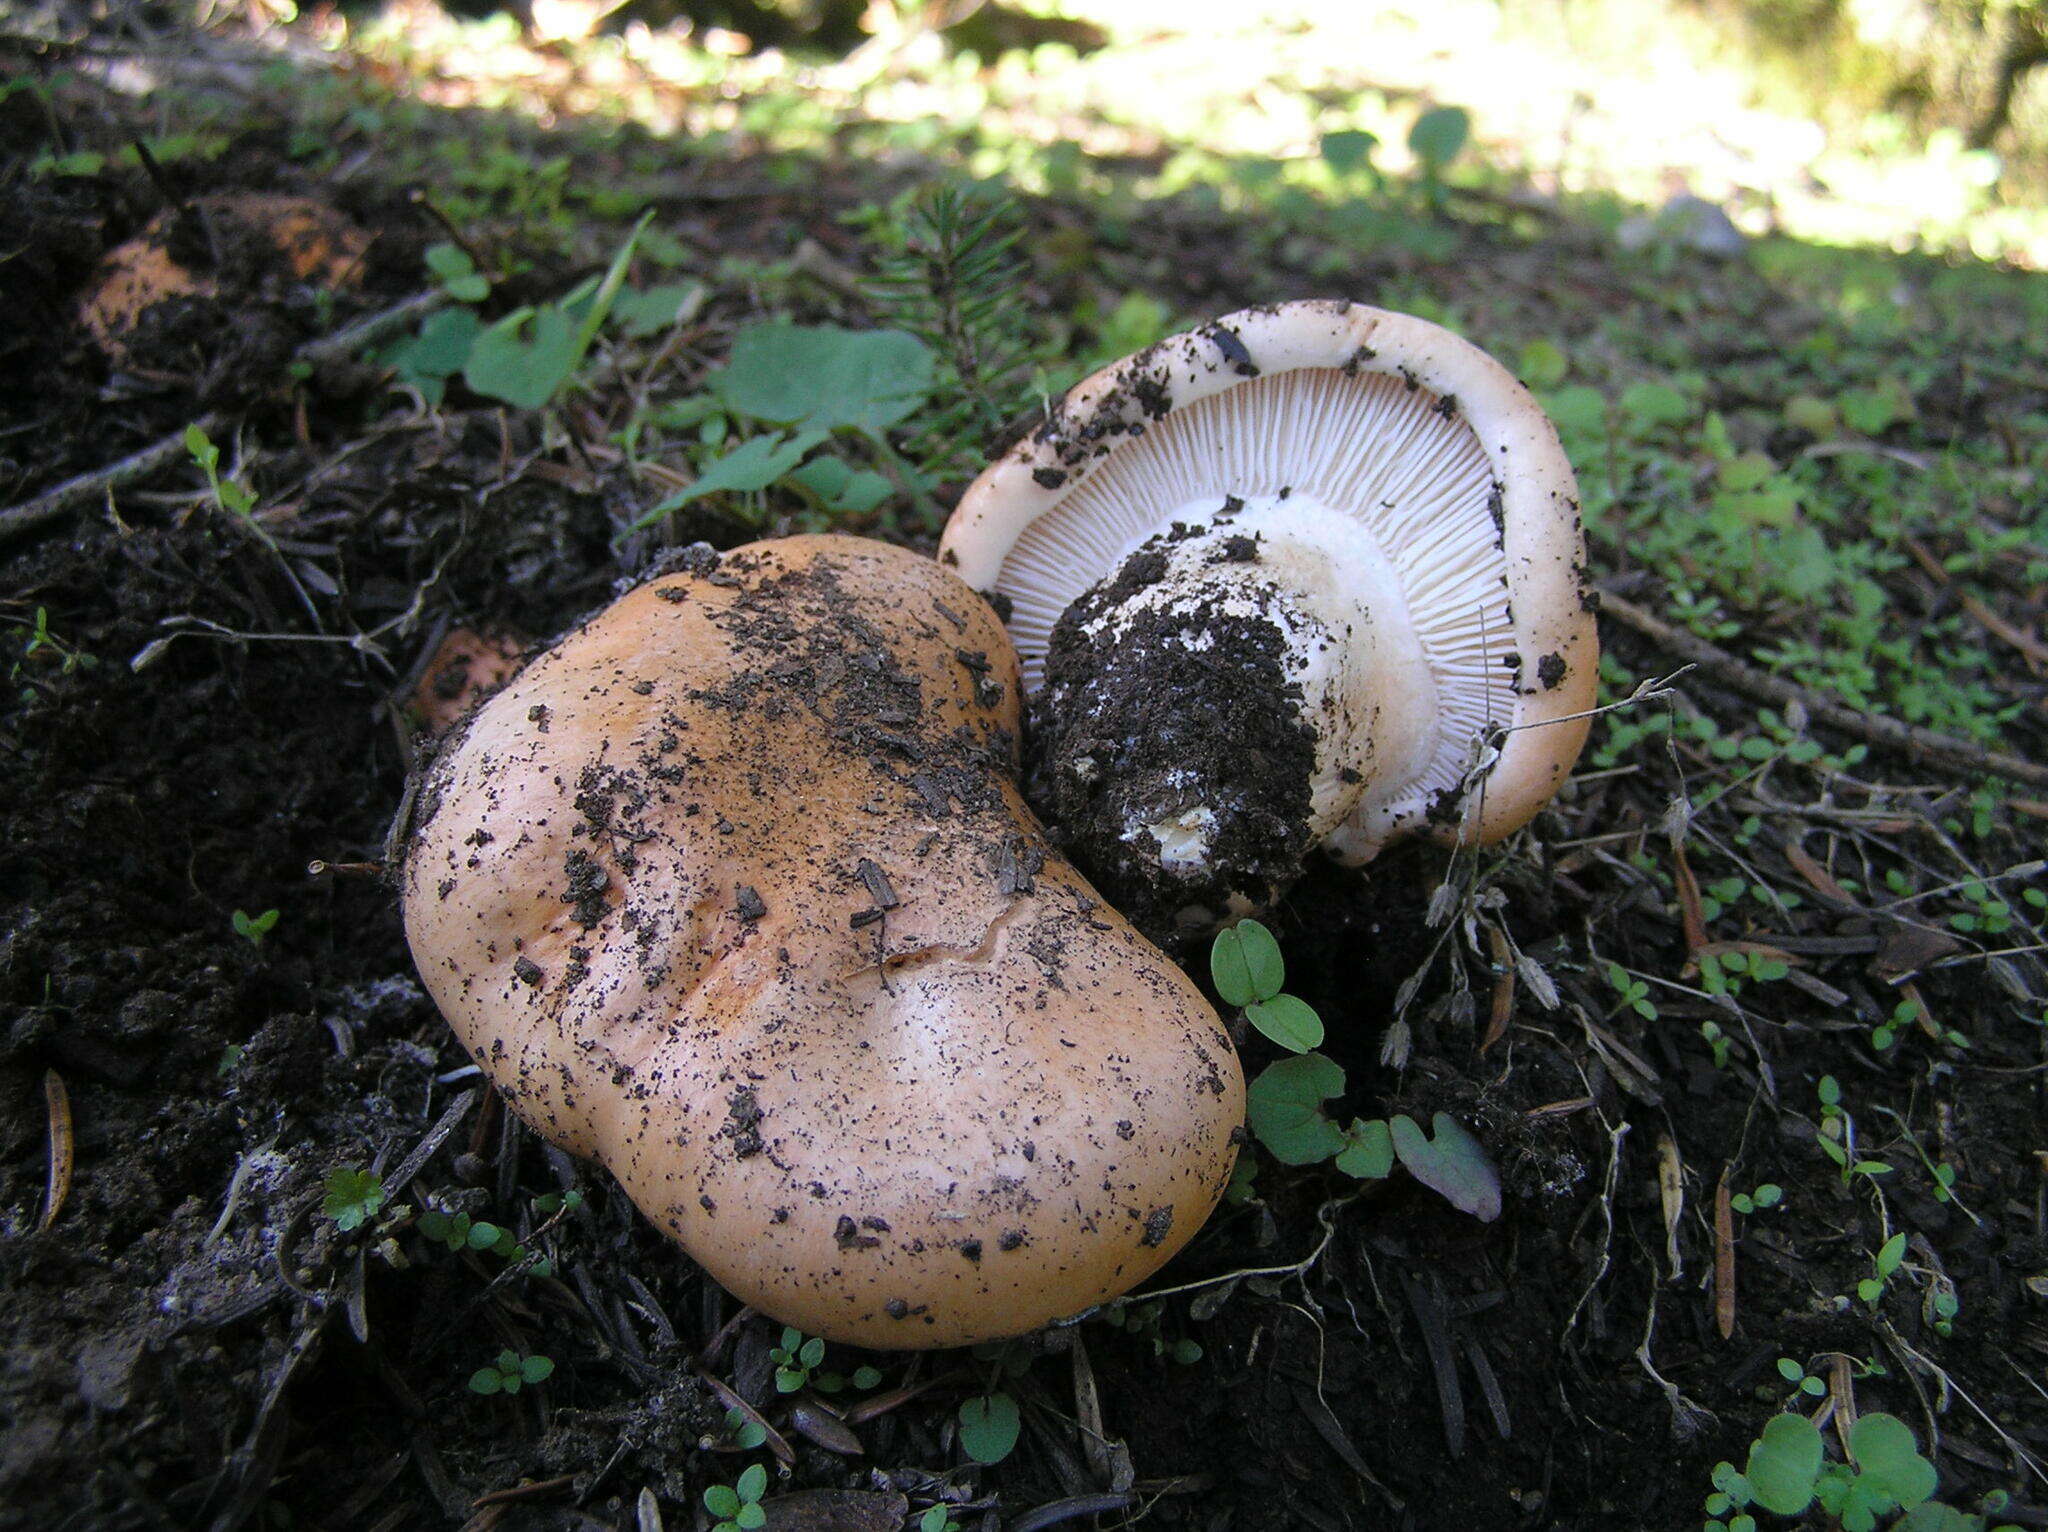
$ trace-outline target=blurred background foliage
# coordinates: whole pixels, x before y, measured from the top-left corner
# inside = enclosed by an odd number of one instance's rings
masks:
[[[548,126],[575,117],[624,122],[705,145],[802,153],[827,145],[878,157],[927,155],[1063,195],[1106,173],[1143,173],[1142,195],[1208,184],[1229,190],[1426,171],[1407,134],[1423,111],[1452,104],[1470,114],[1471,166],[1490,167],[1496,189],[1549,199],[1584,197],[1609,225],[1685,196],[1710,202],[1745,235],[1958,253],[2039,268],[2048,250],[2048,0],[518,0],[508,9],[491,0],[198,0],[190,7],[99,2],[116,18],[169,33],[191,20],[215,34],[265,35],[345,69],[378,71],[416,100],[523,112]],[[11,7],[15,35],[61,33],[78,0]]]

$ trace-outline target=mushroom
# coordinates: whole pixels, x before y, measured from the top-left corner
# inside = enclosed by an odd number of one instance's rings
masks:
[[[1019,694],[1014,657],[995,614],[935,561],[880,543],[827,535],[758,543],[720,557],[699,545],[682,569],[650,579],[543,654],[460,725],[424,778],[402,873],[405,928],[426,986],[485,1073],[545,1138],[609,1167],[635,1202],[731,1292],[781,1321],[835,1340],[891,1349],[957,1345],[1019,1334],[1118,1296],[1162,1264],[1201,1225],[1225,1187],[1241,1135],[1243,1080],[1226,1032],[1195,986],[1053,853],[1014,783]]]
[[[529,646],[510,631],[460,627],[448,632],[420,667],[408,701],[410,718],[429,737],[444,734],[478,701],[502,686],[518,671]]]
[[[1597,676],[1597,646],[1574,477],[1554,430],[1530,393],[1492,358],[1449,331],[1416,318],[1336,300],[1246,309],[1160,343],[1088,377],[966,491],[943,534],[941,557],[971,585],[1004,603],[1031,699],[1028,791],[1065,846],[1149,936],[1171,940],[1264,906],[1294,881],[1314,847],[1355,866],[1398,837],[1419,832],[1461,843],[1495,842],[1529,820],[1564,780],[1583,743]]]
[[[169,209],[154,217],[139,234],[106,254],[79,309],[79,320],[111,361],[125,363],[133,334],[152,312],[165,305],[220,297],[222,270],[242,271],[255,278],[276,277],[338,290],[360,285],[370,236],[336,210],[310,198],[284,194],[228,193],[198,198],[188,209]]]

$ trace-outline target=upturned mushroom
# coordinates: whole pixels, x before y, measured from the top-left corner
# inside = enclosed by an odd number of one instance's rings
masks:
[[[1491,357],[1449,331],[1413,317],[1337,301],[1309,301],[1240,311],[1109,366],[1072,389],[1039,426],[969,486],[944,533],[941,557],[975,588],[1004,603],[1032,702],[1028,792],[1074,856],[1149,936],[1168,941],[1266,905],[1296,878],[1314,847],[1355,866],[1398,837],[1421,832],[1464,843],[1494,842],[1528,821],[1561,784],[1581,749],[1597,680],[1596,637],[1574,476],[1554,430],[1531,394]]]
[[[1226,1032],[1195,986],[1052,852],[1014,784],[1019,695],[1014,658],[995,614],[933,560],[856,538],[798,537],[696,558],[632,591],[532,663],[459,728],[423,781],[402,880],[405,926],[425,984],[491,1081],[544,1137],[610,1168],[637,1204],[733,1293],[778,1319],[831,1339],[890,1349],[954,1345],[1019,1334],[1119,1295],[1163,1263],[1204,1221],[1228,1180],[1243,1114],[1242,1078]]]

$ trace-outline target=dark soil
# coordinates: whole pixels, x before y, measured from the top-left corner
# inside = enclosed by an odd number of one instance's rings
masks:
[[[110,372],[74,319],[99,258],[162,208],[139,171],[54,179],[24,173],[41,131],[22,93],[0,102],[0,300],[0,488],[13,504],[216,410],[257,459],[266,539],[215,505],[181,462],[9,544],[0,599],[11,677],[0,725],[0,1525],[9,1528],[702,1527],[701,1494],[758,1461],[787,1468],[771,1490],[846,1492],[779,1507],[771,1527],[899,1528],[941,1500],[970,1528],[1412,1529],[1696,1527],[1710,1476],[1792,1392],[1777,1363],[1790,1356],[1864,1410],[1898,1413],[1935,1457],[1951,1505],[2009,1488],[2016,1522],[2043,1525],[2039,1482],[2019,1453],[2047,1454],[2040,976],[2022,960],[1945,970],[1926,926],[1826,890],[1741,928],[1796,965],[1737,1021],[1693,990],[1659,992],[1654,1017],[1619,1002],[1604,965],[1689,973],[1682,912],[1659,882],[1679,753],[1656,744],[1582,783],[1514,849],[1476,867],[1425,848],[1392,852],[1363,876],[1315,866],[1270,920],[1349,1080],[1344,1114],[1453,1112],[1490,1148],[1507,1210],[1483,1226],[1405,1178],[1365,1189],[1332,1171],[1273,1164],[1149,1287],[1174,1294],[989,1355],[827,1356],[826,1370],[881,1369],[873,1391],[779,1394],[774,1324],[740,1311],[602,1177],[541,1144],[489,1095],[417,984],[379,861],[418,750],[403,700],[449,628],[559,633],[669,542],[745,540],[738,516],[704,508],[657,536],[618,539],[647,497],[603,447],[605,400],[577,399],[551,425],[462,395],[420,412],[363,366],[300,378],[280,363],[302,339],[416,290],[431,226],[398,189],[298,172],[261,122],[206,167],[206,186],[319,194],[377,236],[362,292],[332,309],[260,276],[149,364]],[[1214,212],[1173,203],[1101,243],[1097,258],[1193,312],[1327,289],[1315,251],[1279,250]],[[709,277],[723,258],[788,258],[806,238],[857,259],[835,213],[894,182],[795,192],[736,160],[689,179],[662,210]],[[1382,248],[1350,259],[1359,296],[1425,274],[1451,303],[1522,290],[1537,321],[1640,297],[1583,270],[1579,237],[1480,226],[1440,265]],[[1804,889],[1835,825],[1930,858],[1969,785],[1908,810],[1820,804],[1810,820],[1762,806],[1745,854],[1776,886]],[[996,1469],[975,1468],[958,1447],[959,1404],[1000,1382],[1024,1404],[1020,1447]],[[1759,277],[1688,272],[1687,308],[1763,328],[1787,307]],[[1860,1150],[1890,1164],[1881,1190],[1837,1170],[1816,1139],[1818,1080],[1838,1078]],[[1969,1035],[1967,1051],[1916,1029],[1882,1058],[1866,1042],[1913,973],[1932,1017]],[[492,1240],[429,1240],[410,1214],[427,1207],[497,1225],[548,1269],[515,1268]],[[360,1229],[322,1208],[331,1174],[371,1169],[388,1197]],[[71,82],[59,105],[117,149],[131,106]],[[555,1363],[546,1381],[485,1397],[469,1381],[505,1350]],[[1715,1189],[1785,1188],[1717,1251]],[[1853,1296],[1889,1233],[1911,1231],[1907,1265],[1876,1304]],[[2007,819],[1985,855],[2002,867],[2040,855],[2039,823]],[[594,264],[582,250],[527,272],[533,290],[558,290]],[[1031,301],[1070,313],[1077,280],[1048,260]],[[1701,677],[1692,699],[1726,721],[1755,707]],[[793,287],[791,307],[857,322],[842,295]],[[56,1145],[73,1155],[61,1205],[43,1228]],[[740,1448],[733,1409],[776,1429],[766,1448]],[[1618,630],[1608,641],[1643,674],[1663,658]],[[1945,1334],[1928,1300],[1946,1281],[1962,1306]],[[1722,1068],[1701,1038],[1704,1021],[1729,1021]],[[1677,1168],[1683,1211],[1660,1197],[1659,1164]],[[737,281],[715,327],[753,312]],[[1655,293],[1630,322],[1672,323]],[[1447,879],[1451,920],[1424,917]],[[1276,1056],[1248,1040],[1248,1073]]]
[[[1170,948],[1192,945],[1220,911],[1264,909],[1298,877],[1308,851],[1310,783],[1315,761],[1315,730],[1305,719],[1285,632],[1269,616],[1232,614],[1221,597],[1191,595],[1117,619],[1110,614],[1167,575],[1166,548],[1191,526],[1149,539],[1111,576],[1077,598],[1055,625],[1045,659],[1045,683],[1032,702],[1026,792],[1062,848],[1147,937]],[[1167,823],[1193,810],[1209,814],[1200,865],[1170,864],[1144,826]],[[1205,635],[1205,647],[1189,647],[1185,632]]]

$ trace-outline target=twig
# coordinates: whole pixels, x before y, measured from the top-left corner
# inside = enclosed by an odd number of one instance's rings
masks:
[[[88,502],[99,500],[112,491],[152,475],[187,455],[184,427],[125,458],[69,479],[31,500],[0,511],[0,543],[30,532]],[[346,357],[412,319],[438,308],[446,299],[439,292],[420,295],[299,348],[292,360],[317,366]],[[210,437],[222,431],[226,421],[225,413],[212,410],[195,422]]]
[[[0,543],[35,529],[87,501],[96,500],[122,486],[150,476],[186,455],[184,428],[127,457],[67,480],[34,499],[0,511]],[[219,412],[210,412],[199,418],[197,425],[210,436],[221,429],[225,417]]]
[[[1603,590],[1601,609],[1667,651],[1685,659],[1721,683],[1742,694],[1778,705],[1799,704],[1816,722],[1915,760],[2048,788],[2048,767],[2005,752],[1990,750],[1966,740],[1880,716],[1861,713],[1815,694],[1809,689],[1757,669],[1707,641],[1662,621],[1625,599]]]
[[[1040,1532],[1044,1529],[1088,1517],[1111,1514],[1129,1508],[1134,1498],[1130,1492],[1111,1492],[1072,1497],[1040,1506],[1010,1523],[1009,1532]]]
[[[1930,578],[1957,596],[1964,609],[1978,624],[2025,656],[2037,666],[2048,666],[2048,644],[2006,620],[1975,595],[1958,588],[1952,575],[1930,549],[1916,539],[1907,538],[1904,545],[1915,561]]]

